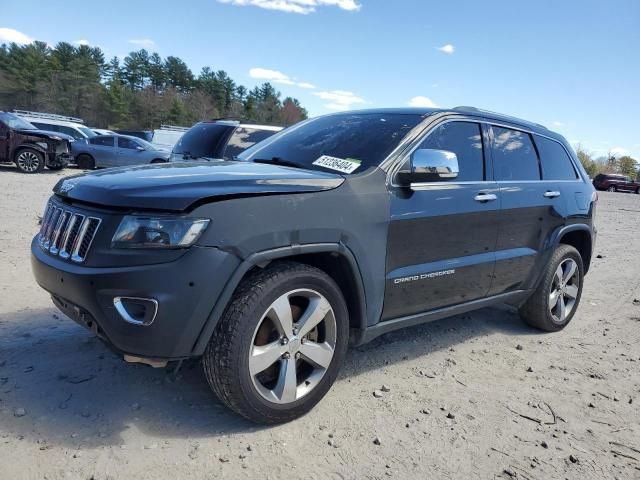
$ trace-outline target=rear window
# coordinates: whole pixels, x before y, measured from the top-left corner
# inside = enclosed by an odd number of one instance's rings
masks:
[[[543,175],[543,179],[548,180],[575,180],[577,176],[575,169],[569,156],[563,146],[558,142],[536,135],[535,140],[540,157]]]
[[[240,160],[271,160],[276,159],[283,162],[291,162],[303,168],[346,173],[360,173],[372,166],[378,166],[398,145],[407,134],[411,130],[422,121],[425,115],[418,114],[382,113],[347,113],[322,116],[285,130],[266,141],[254,146],[240,155]]]
[[[229,159],[233,159],[245,150],[251,147],[257,143],[271,136],[277,132],[269,130],[264,130],[242,127],[238,127],[228,141],[224,155],[224,158]]]
[[[516,130],[492,126],[494,136],[492,149],[494,164],[494,174],[497,181],[518,181],[539,180],[540,178],[538,158],[531,137],[528,133]]]
[[[191,157],[220,158],[222,155],[222,149],[228,133],[234,126],[212,123],[201,123],[194,126],[184,133],[173,149],[173,154],[183,154]]]

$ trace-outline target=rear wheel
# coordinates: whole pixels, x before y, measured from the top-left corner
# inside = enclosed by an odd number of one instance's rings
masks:
[[[524,320],[531,325],[542,330],[552,332],[561,330],[571,321],[578,307],[582,291],[584,273],[582,259],[578,251],[570,245],[562,244],[557,248],[548,264],[541,282],[535,292],[520,309],[519,313]]]
[[[219,398],[232,410],[257,423],[270,424],[285,422],[303,415],[322,399],[333,383],[346,354],[348,339],[348,314],[344,299],[338,287],[330,277],[320,270],[310,266],[291,262],[281,262],[260,271],[243,281],[229,304],[203,357],[204,372],[210,385]]]
[[[90,170],[95,169],[95,161],[90,155],[84,154],[82,154],[77,157],[76,161],[78,168],[85,170]]]
[[[45,166],[44,158],[42,153],[36,150],[28,148],[25,148],[20,150],[16,153],[15,160],[16,165],[19,170],[24,173],[30,174],[42,172]]]

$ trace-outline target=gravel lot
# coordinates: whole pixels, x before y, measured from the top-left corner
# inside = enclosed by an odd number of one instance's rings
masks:
[[[340,378],[324,400],[308,416],[286,425],[270,428],[257,427],[229,413],[210,392],[198,363],[185,364],[179,372],[126,364],[98,340],[58,312],[30,275],[29,243],[37,229],[36,221],[55,181],[75,170],[28,176],[0,166],[0,479],[213,478],[508,478],[539,479],[559,478],[640,479],[640,195],[600,192],[597,248],[577,315],[567,329],[557,334],[544,334],[527,327],[510,308],[488,309],[390,334],[350,352]]]

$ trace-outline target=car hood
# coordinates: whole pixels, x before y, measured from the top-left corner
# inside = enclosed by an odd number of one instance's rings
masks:
[[[74,141],[74,138],[71,136],[63,133],[43,130],[37,129],[16,129],[17,132],[22,135],[29,135],[42,138],[47,138],[56,137],[70,141]]]
[[[345,178],[337,174],[258,163],[230,161],[192,162],[146,165],[109,169],[66,178],[58,182],[53,191],[62,197],[104,206],[137,209],[183,211],[199,200],[228,196],[286,193],[316,192],[335,188],[342,184]]]

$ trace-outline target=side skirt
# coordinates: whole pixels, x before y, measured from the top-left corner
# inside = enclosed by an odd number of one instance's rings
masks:
[[[369,342],[381,335],[403,328],[417,325],[465,313],[482,308],[504,303],[517,306],[527,299],[532,292],[529,290],[517,290],[517,291],[505,293],[456,305],[384,321],[378,323],[363,330],[356,330],[352,332],[351,345],[360,345]]]

